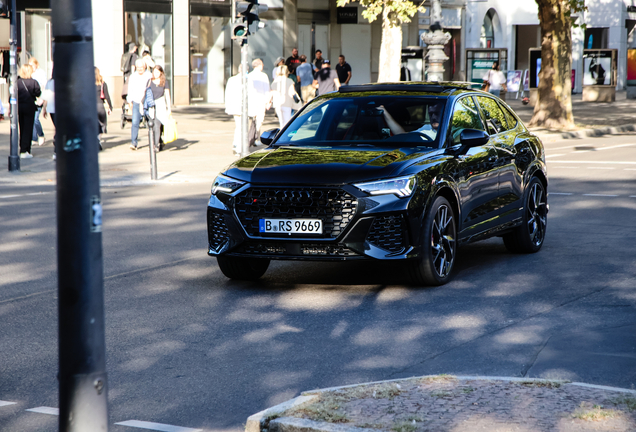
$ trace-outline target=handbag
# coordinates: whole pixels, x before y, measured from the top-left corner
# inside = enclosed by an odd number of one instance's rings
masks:
[[[163,124],[163,130],[162,139],[165,144],[173,142],[178,139],[178,133],[176,125],[176,121],[173,118],[171,114],[170,114],[165,124]]]

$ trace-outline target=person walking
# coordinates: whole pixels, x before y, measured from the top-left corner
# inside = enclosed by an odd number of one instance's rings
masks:
[[[499,97],[502,89],[506,92],[506,79],[503,73],[499,69],[499,62],[495,61],[492,66],[492,69],[487,72],[483,79],[484,83],[487,87],[487,91],[496,96]]]
[[[155,65],[155,63],[151,56],[149,51],[148,50],[144,50],[142,54],[142,59],[145,63],[147,68],[151,73],[154,69]]]
[[[235,128],[233,142],[233,155],[240,155],[242,146],[241,137],[242,96],[242,66],[239,65],[237,74],[229,78],[226,85],[225,94],[225,110],[226,114],[233,116],[235,123]]]
[[[33,132],[35,116],[37,109],[36,100],[41,94],[41,89],[38,82],[32,78],[33,69],[31,65],[25,64],[19,69],[19,77],[16,84],[17,87],[18,99],[19,135],[20,147],[20,159],[32,158],[31,147]]]
[[[299,102],[300,98],[297,94],[294,87],[294,82],[288,77],[289,73],[287,66],[283,65],[276,68],[277,77],[271,85],[271,95],[266,108],[269,109],[270,105],[274,107],[279,120],[280,130],[284,127],[291,118],[292,114],[292,109],[298,107],[296,100]]]
[[[297,67],[296,72],[298,78],[299,78],[301,89],[301,94],[303,102],[306,103],[310,102],[315,96],[315,89],[313,85],[313,69],[311,64],[307,63],[307,59],[305,55],[301,55],[300,58],[301,64]]]
[[[153,128],[154,136],[154,143],[155,151],[160,151],[163,149],[163,145],[160,140],[163,128],[163,127],[167,122],[171,113],[171,103],[169,89],[166,88],[166,78],[164,70],[160,65],[156,65],[153,70],[151,79],[148,87],[151,91],[153,96],[155,107],[155,115]]]
[[[37,106],[34,121],[34,127],[32,137],[32,141],[40,146],[44,144],[45,140],[45,136],[43,130],[40,120],[40,114],[42,111],[42,102],[39,98],[36,102]],[[39,61],[34,57],[29,58],[29,64],[33,68],[32,78],[37,81],[41,89],[45,88],[48,78],[46,72],[39,67]]]
[[[43,102],[42,109],[42,116],[46,119],[49,114],[55,130],[56,127],[55,122],[55,97],[54,80],[52,77],[46,84],[45,89],[42,93],[42,98]],[[55,162],[56,158],[55,141],[56,137],[56,133],[54,133],[54,152],[52,158]]]
[[[131,106],[132,117],[131,138],[131,143],[130,148],[133,150],[137,150],[138,146],[138,137],[139,127],[142,116],[142,109],[143,105],[141,103],[150,79],[152,75],[146,69],[144,60],[138,59],[135,65],[136,71],[129,77],[128,94],[126,100]]]
[[[287,58],[285,64],[288,68],[289,72],[289,77],[294,81],[296,93],[301,94],[301,89],[300,82],[296,74],[296,68],[301,64],[297,48],[293,48],[291,56]]]
[[[255,121],[256,136],[259,137],[265,115],[266,107],[270,89],[270,82],[267,74],[263,72],[264,65],[261,59],[255,59],[252,63],[253,70],[248,75],[248,116]]]
[[[277,67],[285,64],[285,60],[284,58],[279,56],[274,63],[274,67],[272,73],[272,79],[276,79]]]
[[[123,74],[123,79],[124,83],[122,89],[122,99],[126,99],[128,92],[128,83],[130,78],[135,70],[136,64],[138,57],[137,52],[138,48],[137,45],[132,42],[128,43],[128,51],[122,55],[121,62],[121,71]]]
[[[338,76],[339,82],[343,85],[348,85],[351,78],[352,74],[351,66],[345,61],[345,56],[341,54],[339,57],[339,62],[336,66],[336,71]]]
[[[315,51],[315,57],[313,62],[314,70],[315,73],[319,72],[322,68],[323,62],[324,60],[322,56],[322,51],[319,49]]]
[[[322,67],[320,71],[316,73],[316,77],[314,81],[314,86],[318,88],[318,93],[322,95],[329,92],[337,91],[340,87],[340,82],[338,76],[336,72],[330,68],[330,61],[327,59],[323,59]]]
[[[107,115],[110,115],[113,109],[112,102],[109,93],[107,84],[104,81],[99,69],[95,66],[95,80],[97,100],[97,109],[99,126],[98,135],[99,148],[102,150],[102,143],[101,134],[107,133]]]

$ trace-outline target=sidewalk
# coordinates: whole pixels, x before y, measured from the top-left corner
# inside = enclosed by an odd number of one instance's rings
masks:
[[[232,152],[232,142],[234,130],[234,121],[232,117],[225,114],[223,105],[207,105],[200,107],[195,106],[178,108],[173,111],[179,134],[179,139],[167,145],[165,149],[157,155],[158,175],[159,183],[212,183],[217,173],[236,159]],[[153,183],[150,179],[150,161],[147,129],[140,129],[139,136],[140,150],[134,151],[129,148],[131,127],[130,121],[122,130],[120,126],[121,109],[117,109],[109,116],[108,133],[104,135],[104,150],[99,153],[100,177],[102,186],[132,185]],[[46,140],[43,146],[34,145],[32,149],[33,159],[20,159],[21,171],[12,173],[7,171],[10,123],[8,118],[0,122],[0,184],[55,184],[56,176],[55,163],[52,159],[53,151],[53,129],[50,119],[42,119]],[[279,125],[271,110],[266,119],[264,128],[273,128]]]
[[[441,432],[445,431],[462,432],[512,432],[632,431],[636,430],[636,391],[576,383],[519,378],[480,377],[436,375],[309,391],[294,399],[251,416],[246,423],[246,432],[361,432],[365,429],[399,432]]]

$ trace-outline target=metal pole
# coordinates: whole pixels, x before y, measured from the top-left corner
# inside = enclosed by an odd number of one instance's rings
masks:
[[[155,108],[149,108],[149,115],[147,119],[149,140],[151,176],[151,180],[157,180],[157,164],[155,148],[154,144],[155,138],[154,128],[155,118]]]
[[[230,77],[235,75],[234,66],[234,43],[230,43],[230,71],[229,75]],[[232,25],[236,20],[237,11],[236,10],[236,2],[235,0],[231,0],[231,12],[230,23],[229,28],[232,29]]]
[[[99,180],[97,104],[94,77],[91,0],[52,0],[52,27],[54,39],[55,87],[56,120],[58,260],[59,392],[59,431],[65,432],[108,431],[107,391],[108,387],[106,368],[102,246],[102,211]]]
[[[8,171],[20,171],[19,147],[18,126],[17,87],[16,89],[17,79],[17,13],[16,0],[12,0],[11,4],[10,21],[10,77],[9,81],[10,103],[10,154],[8,160]]]
[[[242,84],[242,104],[241,127],[241,156],[243,157],[247,156],[249,152],[248,143],[248,84],[247,75],[248,69],[247,58],[248,48],[247,39],[243,39],[241,46],[241,58],[242,70],[241,74]]]

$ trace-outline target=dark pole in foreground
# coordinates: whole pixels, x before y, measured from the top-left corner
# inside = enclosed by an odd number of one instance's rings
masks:
[[[17,21],[17,13],[16,0],[12,0],[11,4],[10,21],[10,78],[9,82],[10,96],[10,154],[8,160],[8,171],[20,171],[19,149],[18,126],[17,87]]]
[[[151,180],[157,180],[157,167],[156,154],[154,146],[155,137],[154,136],[154,123],[157,121],[155,117],[155,108],[150,108],[147,120],[149,139],[150,156],[151,174]]]
[[[55,81],[57,180],[59,354],[59,431],[64,432],[108,431],[107,382],[106,370],[101,219],[102,213],[99,182],[97,105],[94,74],[91,0],[52,0],[52,27],[54,39],[54,77]]]

